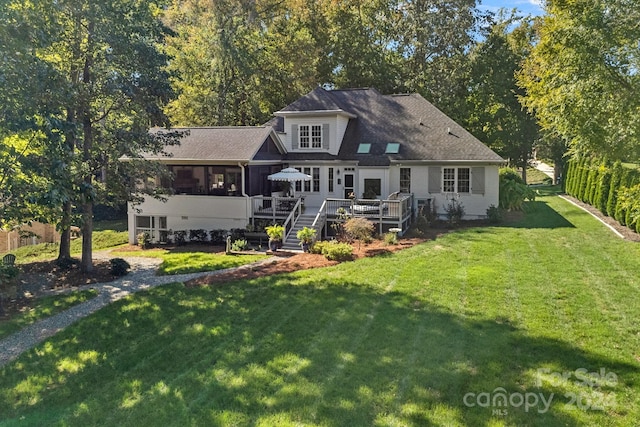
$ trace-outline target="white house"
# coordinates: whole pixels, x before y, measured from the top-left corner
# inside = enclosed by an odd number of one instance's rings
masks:
[[[346,206],[354,214],[362,214],[381,224],[405,228],[420,207],[435,206],[439,214],[454,198],[465,207],[466,219],[483,218],[489,205],[498,205],[498,169],[505,161],[480,141],[418,94],[384,95],[372,88],[329,91],[319,87],[274,114],[274,119],[261,127],[233,127],[191,128],[179,146],[167,147],[172,156],[154,158],[173,171],[174,181],[168,184],[175,190],[166,203],[148,197],[142,204],[129,208],[129,238],[132,244],[138,231],[150,231],[154,240],[163,241],[168,230],[243,228],[259,217],[287,222],[290,233],[302,214],[296,199],[290,201],[274,198],[279,187],[267,177],[285,167],[294,167],[311,176],[311,181],[296,183],[295,194],[304,200],[305,215],[314,218],[316,225],[335,214],[335,206]],[[353,193],[355,201],[348,197]]]

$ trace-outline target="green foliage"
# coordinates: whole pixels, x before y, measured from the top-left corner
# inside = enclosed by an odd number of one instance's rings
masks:
[[[347,261],[352,259],[353,255],[353,246],[347,243],[334,241],[330,241],[322,247],[322,253],[328,260],[341,261]]]
[[[193,243],[206,243],[208,239],[208,234],[206,230],[202,229],[192,229],[190,230],[189,231],[189,241]]]
[[[332,240],[330,241],[317,241],[310,247],[310,253],[323,255],[330,260],[342,261],[351,260],[353,256],[353,247],[348,243]]]
[[[280,241],[284,239],[284,231],[285,231],[283,226],[278,224],[273,224],[264,228],[270,240],[273,240]]]
[[[150,246],[151,236],[148,232],[139,232],[136,237],[138,245],[143,249],[146,249]]]
[[[216,245],[221,245],[225,244],[225,240],[226,230],[218,229],[214,229],[216,230],[210,230],[209,234],[210,236],[210,240],[211,244]]]
[[[110,271],[112,275],[120,277],[128,274],[129,270],[131,267],[129,263],[125,259],[121,258],[111,258],[110,261]]]
[[[596,183],[596,190],[594,196],[593,204],[598,210],[604,214],[606,214],[606,208],[608,197],[608,193],[610,188],[610,184],[612,173],[610,165],[606,161],[601,164],[599,171],[599,175],[598,180]]]
[[[486,212],[487,218],[490,224],[497,224],[501,222],[502,222],[503,218],[502,212],[499,207],[498,207],[494,205],[490,205],[487,209]]]
[[[611,217],[615,217],[615,208],[617,204],[617,197],[618,191],[620,184],[620,180],[622,176],[623,168],[619,161],[614,164],[612,171],[610,182],[606,207],[606,214]]]
[[[169,57],[160,49],[168,29],[162,24],[157,4],[119,0],[111,2],[64,3],[35,0],[26,3],[12,0],[0,5],[0,55],[3,59],[2,88],[0,92],[0,102],[11,115],[3,114],[0,123],[0,135],[27,136],[31,149],[21,151],[20,160],[11,164],[33,175],[32,196],[24,199],[40,208],[40,212],[28,214],[46,216],[66,231],[74,219],[73,207],[77,207],[84,224],[81,268],[85,273],[92,270],[92,232],[93,206],[98,203],[118,205],[140,192],[136,184],[159,166],[135,158],[142,152],[158,154],[168,143],[175,143],[176,136],[149,134],[149,126],[167,126],[169,122],[162,109],[171,95],[168,75],[165,70]],[[59,257],[70,258],[70,241],[64,232]],[[119,162],[123,154],[131,158],[131,162]],[[105,176],[106,181],[97,181],[95,176]]]
[[[528,19],[520,19],[513,16],[498,16],[497,21],[488,29],[488,33],[483,41],[474,46],[470,54],[471,69],[469,78],[471,89],[467,98],[469,116],[465,123],[471,132],[505,159],[509,159],[511,166],[523,168],[527,166],[534,143],[539,139],[539,128],[534,116],[523,109],[520,100],[527,92],[516,83],[515,74],[531,48],[534,35],[533,27]]]
[[[445,211],[447,218],[448,224],[451,226],[455,226],[459,225],[461,221],[465,214],[465,210],[463,204],[456,199],[450,201],[448,205],[445,206]]]
[[[535,192],[525,184],[518,172],[510,168],[501,168],[499,174],[499,207],[508,211],[515,210],[521,210],[525,200],[535,200]]]
[[[172,232],[173,237],[175,245],[180,246],[185,245],[186,243],[187,232],[184,230],[178,230]]]
[[[626,0],[577,0],[572,2],[558,1],[548,2],[544,19],[539,21],[537,30],[538,40],[518,75],[518,79],[527,94],[523,99],[524,104],[535,114],[544,129],[572,143],[573,152],[591,152],[617,159],[637,159],[640,155],[640,146],[637,135],[640,128],[640,117],[637,113],[639,105],[640,79],[637,72],[640,56],[636,43],[640,36],[636,13]],[[582,193],[578,193],[578,198],[582,199]]]
[[[0,263],[0,285],[5,285],[14,282],[14,279],[18,276],[20,272],[19,268],[13,265],[7,265]]]
[[[300,244],[309,244],[313,242],[316,237],[317,232],[314,228],[310,228],[305,226],[300,230],[296,233],[296,237],[300,240]]]
[[[354,217],[347,220],[344,225],[345,230],[350,237],[361,242],[367,242],[371,240],[375,227],[373,223],[366,218],[362,217]]]
[[[249,244],[247,240],[245,239],[240,239],[233,241],[231,246],[231,250],[237,252],[241,252],[249,249]]]
[[[620,208],[624,210],[625,214],[625,224],[633,230],[636,230],[640,221],[640,184],[637,184],[631,187],[624,187],[619,190],[618,200]]]
[[[397,233],[391,232],[387,232],[389,233],[385,233],[383,237],[383,241],[388,245],[394,245],[398,244]]]

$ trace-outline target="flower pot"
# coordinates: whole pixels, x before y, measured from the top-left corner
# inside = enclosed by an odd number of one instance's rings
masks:
[[[269,247],[272,252],[276,252],[277,250],[280,246],[280,241],[276,240],[269,240]]]
[[[302,248],[303,252],[309,253],[310,243],[304,242],[301,244]]]

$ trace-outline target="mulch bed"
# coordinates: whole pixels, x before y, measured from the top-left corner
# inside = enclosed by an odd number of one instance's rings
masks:
[[[186,287],[200,286],[206,286],[225,283],[231,281],[252,279],[277,274],[289,273],[301,270],[326,267],[338,264],[340,262],[327,260],[323,255],[306,253],[299,253],[275,252],[278,259],[252,268],[240,269],[224,273],[203,276],[184,283]],[[382,240],[375,240],[368,244],[363,244],[358,249],[358,243],[354,244],[354,259],[379,255],[398,251],[430,239],[426,237],[400,238],[397,245],[386,245]]]

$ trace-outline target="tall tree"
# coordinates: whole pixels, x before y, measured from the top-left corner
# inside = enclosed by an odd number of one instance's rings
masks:
[[[282,0],[223,0],[214,2],[203,0],[175,0],[166,15],[166,22],[176,33],[168,39],[167,50],[173,57],[170,68],[177,74],[172,83],[179,97],[169,104],[168,111],[174,122],[184,125],[254,125],[268,120],[273,112],[311,88],[316,82],[316,66],[321,56],[303,19],[288,10]]]
[[[488,18],[476,8],[476,0],[398,0],[397,7],[400,18],[397,22],[397,43],[395,48],[405,60],[403,67],[403,82],[404,90],[420,93],[457,121],[462,120],[466,114],[464,109],[467,86],[466,78],[470,67],[468,52],[476,42],[476,37]]]
[[[571,143],[572,149],[579,151],[593,151],[613,158],[637,160],[640,155],[640,72],[640,52],[637,47],[640,40],[640,10],[635,2],[624,0],[577,0],[570,2],[555,0],[549,0],[546,7],[547,15],[542,18],[538,31],[539,40],[518,77],[520,83],[527,91],[526,106],[536,114],[543,128],[560,136]]]
[[[531,50],[533,37],[532,27],[527,19],[520,19],[513,15],[507,17],[501,12],[497,21],[490,29],[484,40],[471,51],[470,89],[468,100],[470,113],[466,122],[469,128],[476,136],[509,161],[511,165],[520,168],[526,183],[526,170],[534,145],[539,138],[539,129],[535,118],[520,105],[520,99],[526,92],[518,86],[516,80],[516,73]]]
[[[93,206],[99,196],[95,177],[125,154],[134,155],[142,150],[159,151],[165,141],[147,134],[149,127],[155,125],[169,125],[162,108],[171,93],[167,75],[164,69],[168,59],[158,49],[167,31],[159,20],[162,4],[124,0],[105,2],[86,2],[78,0],[62,0],[55,2],[35,0],[31,2],[7,1],[0,6],[0,27],[6,28],[0,47],[6,57],[25,56],[23,63],[45,64],[39,68],[48,71],[46,88],[39,96],[48,102],[37,102],[38,107],[23,116],[31,119],[31,129],[43,131],[47,135],[44,156],[50,155],[62,170],[63,180],[50,179],[55,185],[49,193],[64,195],[58,198],[63,235],[59,259],[70,258],[68,228],[74,205],[80,209],[83,240],[81,269],[86,272],[92,271]],[[31,86],[39,76],[27,74],[29,69],[18,65],[8,84]],[[15,45],[14,38],[23,35],[27,41],[18,56],[5,47]],[[11,129],[11,120],[7,120],[4,127]],[[43,170],[41,174],[46,175],[51,171]]]

